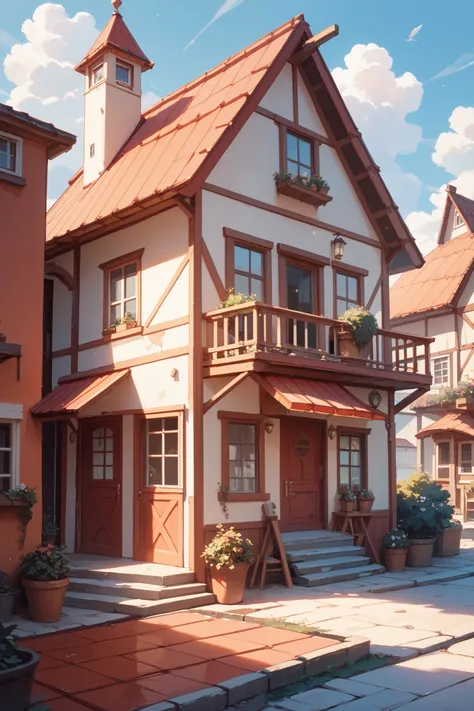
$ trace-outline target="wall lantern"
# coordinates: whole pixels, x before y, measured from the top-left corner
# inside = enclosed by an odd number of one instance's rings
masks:
[[[264,425],[266,433],[268,434],[272,434],[274,427],[274,423],[270,420],[266,420]]]
[[[330,425],[328,429],[328,437],[332,440],[335,438],[337,431],[336,427],[334,425]]]
[[[376,409],[380,406],[382,399],[382,395],[375,389],[370,392],[368,397],[370,405],[375,409]]]
[[[346,243],[342,237],[338,233],[334,233],[334,238],[331,243],[333,250],[333,258],[338,261],[342,260],[344,253],[344,248]]]

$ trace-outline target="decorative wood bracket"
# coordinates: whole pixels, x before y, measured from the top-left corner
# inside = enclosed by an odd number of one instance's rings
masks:
[[[294,61],[300,63],[310,56],[323,44],[335,37],[339,35],[339,27],[337,24],[333,24],[315,35],[305,42],[302,48],[293,58]]]
[[[394,413],[397,414],[414,402],[422,395],[429,390],[426,388],[419,388],[415,390],[415,391],[404,398],[398,403],[396,404],[394,409]]]
[[[244,372],[239,374],[228,383],[210,398],[203,406],[203,410],[204,414],[210,410],[213,406],[234,389],[249,376],[249,372]]]

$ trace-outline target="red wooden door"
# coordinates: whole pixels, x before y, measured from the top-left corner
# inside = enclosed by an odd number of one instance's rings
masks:
[[[122,556],[122,501],[121,497],[122,479],[122,424],[120,418],[103,418],[83,422],[81,426],[81,485],[82,495],[81,536],[81,552],[111,556]]]
[[[320,529],[322,525],[323,498],[322,476],[323,468],[323,425],[310,420],[306,421],[286,419],[281,419],[281,462],[280,466],[281,488],[281,530],[286,531]]]

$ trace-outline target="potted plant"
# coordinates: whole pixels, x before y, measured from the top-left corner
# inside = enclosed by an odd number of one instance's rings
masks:
[[[320,175],[311,175],[305,176],[283,171],[281,172],[275,172],[273,176],[278,193],[294,198],[317,207],[324,205],[333,200],[328,194],[330,187],[328,183]]]
[[[442,528],[436,540],[434,548],[434,556],[439,557],[447,557],[459,555],[460,551],[461,538],[463,528],[461,523],[457,521],[451,520]]]
[[[116,321],[115,328],[116,332],[120,332],[136,326],[136,320],[134,316],[129,312],[125,312],[124,316]]]
[[[408,538],[405,532],[399,528],[395,528],[383,535],[383,549],[385,566],[389,572],[402,572],[405,567],[408,547],[409,545]]]
[[[60,618],[66,591],[69,581],[70,567],[68,558],[64,552],[64,547],[46,546],[40,546],[21,561],[21,579],[26,591],[30,616],[35,622],[55,622]]]
[[[46,514],[43,516],[42,535],[42,541],[43,545],[55,545],[58,532],[58,528],[55,523],[54,520],[50,514]]]
[[[338,319],[341,325],[337,330],[337,341],[338,351],[337,355],[344,357],[366,358],[368,354],[368,346],[377,331],[378,325],[375,316],[361,306],[357,306],[344,312]]]
[[[365,513],[369,513],[372,509],[373,504],[375,497],[372,491],[368,489],[361,489],[357,494],[358,507],[360,512]]]
[[[355,493],[351,490],[341,490],[338,495],[340,504],[340,510],[343,512],[348,513],[352,512],[356,510],[357,502],[357,498]]]
[[[212,590],[220,604],[235,604],[241,602],[243,598],[247,575],[252,556],[252,542],[248,539],[243,539],[242,535],[232,527],[226,530],[220,523],[217,527],[217,532],[213,539],[206,547],[202,555],[210,570]]]
[[[15,629],[15,625],[6,627],[0,623],[0,708],[4,711],[26,711],[29,707],[30,698],[32,691],[34,674],[40,657],[34,652],[17,646],[9,637]]]
[[[14,604],[18,590],[13,586],[6,583],[7,577],[6,573],[0,571],[0,623],[10,621],[12,617]]]
[[[0,506],[10,506],[18,508],[18,514],[21,520],[20,525],[20,533],[19,542],[22,547],[26,537],[26,532],[28,524],[31,520],[33,515],[32,510],[37,501],[36,489],[28,487],[24,484],[19,484],[17,487],[3,491],[0,495]]]

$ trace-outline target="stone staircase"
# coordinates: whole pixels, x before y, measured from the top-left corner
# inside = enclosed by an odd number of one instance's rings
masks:
[[[364,549],[354,545],[352,535],[330,531],[303,531],[291,533],[283,533],[282,538],[285,551],[295,583],[304,586],[311,587],[352,580],[385,572],[385,568],[380,565],[372,564]]]
[[[109,559],[96,556],[82,556],[72,555],[71,560],[72,572],[68,589],[66,594],[65,605],[69,606],[141,617],[160,614],[198,607],[214,603],[215,599],[214,595],[208,592],[205,584],[194,582],[194,572],[170,566],[142,563],[125,559]]]

